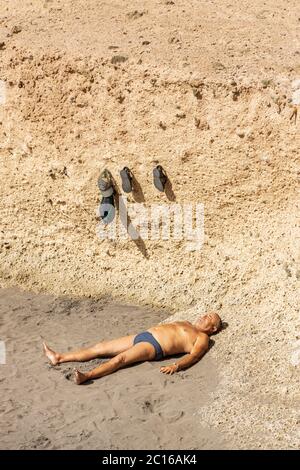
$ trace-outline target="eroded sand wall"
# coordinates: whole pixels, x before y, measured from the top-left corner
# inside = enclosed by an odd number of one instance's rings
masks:
[[[63,293],[98,296],[112,291],[115,296],[176,309],[202,300],[214,309],[229,289],[239,289],[242,281],[253,277],[266,253],[272,253],[271,264],[282,270],[282,281],[288,276],[285,264],[297,280],[286,242],[285,254],[278,253],[278,246],[291,231],[296,230],[298,167],[298,126],[289,120],[291,109],[287,104],[279,111],[276,97],[285,103],[292,94],[292,82],[278,79],[266,88],[257,80],[242,79],[235,85],[222,81],[191,79],[184,74],[152,72],[139,74],[137,67],[120,65],[116,67],[109,62],[70,61],[65,57],[47,54],[37,58],[30,58],[30,54],[23,52],[4,69],[6,85],[6,103],[1,106],[2,177],[1,194],[2,237],[1,266],[4,279],[15,281],[28,287]],[[103,241],[97,235],[96,211],[99,200],[97,181],[99,171],[105,164],[111,169],[120,191],[119,170],[126,164],[132,169],[140,187],[139,193],[129,197],[128,203],[136,201],[148,207],[155,203],[165,204],[204,203],[205,225],[205,242],[201,251],[189,251],[186,240]],[[163,164],[173,187],[166,195],[158,193],[152,183],[152,167],[158,163]],[[290,249],[297,257],[296,241]]]

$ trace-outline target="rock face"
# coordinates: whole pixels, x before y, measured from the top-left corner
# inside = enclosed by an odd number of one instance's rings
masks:
[[[299,124],[297,114],[300,71],[299,44],[295,39],[299,25],[296,0],[289,2],[288,13],[282,0],[232,2],[154,1],[143,11],[139,2],[117,2],[101,5],[95,1],[37,1],[38,8],[26,0],[16,9],[16,1],[0,2],[5,14],[0,29],[0,107],[0,209],[1,213],[0,264],[1,286],[13,285],[60,294],[100,297],[108,293],[119,299],[184,312],[191,320],[198,311],[217,309],[230,326],[216,339],[217,347],[212,350],[224,372],[224,390],[205,413],[206,419],[235,435],[237,447],[296,447],[300,442],[296,400],[297,386],[295,360],[290,358],[299,334],[299,175]],[[122,192],[118,171],[126,165],[134,172],[137,188],[127,201],[136,202],[131,219],[141,206],[148,208],[153,204],[204,204],[204,244],[200,250],[189,250],[186,239],[102,239],[97,235],[98,173],[106,165],[115,177],[117,191]],[[152,184],[152,170],[159,163],[166,171],[171,183],[165,193],[159,193]]]

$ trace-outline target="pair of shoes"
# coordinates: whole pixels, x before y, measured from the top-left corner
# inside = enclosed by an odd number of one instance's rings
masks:
[[[163,192],[167,181],[167,176],[161,165],[157,165],[153,170],[153,178],[154,186],[161,192]],[[120,174],[122,181],[122,188],[124,192],[129,193],[133,190],[133,176],[131,171],[128,167],[124,167],[120,172]]]
[[[99,214],[102,221],[106,225],[112,222],[115,216],[115,190],[113,184],[113,179],[111,174],[108,169],[104,169],[98,179],[98,186],[102,196],[99,208]],[[153,181],[154,185],[160,192],[164,191],[167,180],[167,175],[160,164],[153,169]],[[128,167],[125,167],[119,172],[122,180],[122,188],[124,192],[129,193],[133,190],[133,175],[131,171]]]

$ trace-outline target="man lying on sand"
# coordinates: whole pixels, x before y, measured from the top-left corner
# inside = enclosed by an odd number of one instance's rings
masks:
[[[67,353],[58,353],[52,350],[43,342],[45,354],[54,366],[61,363],[77,361],[80,362],[87,361],[99,357],[113,357],[109,361],[99,366],[88,372],[83,373],[76,369],[74,369],[76,384],[81,384],[89,380],[103,377],[131,364],[145,361],[160,360],[164,357],[183,353],[187,353],[185,356],[172,365],[161,367],[160,371],[167,374],[171,374],[187,368],[198,362],[208,349],[209,343],[209,336],[220,330],[222,322],[218,314],[214,313],[207,313],[196,321],[194,325],[187,321],[180,321],[168,324],[159,325],[151,328],[144,332],[137,335],[132,335],[109,341],[99,343],[89,348]]]

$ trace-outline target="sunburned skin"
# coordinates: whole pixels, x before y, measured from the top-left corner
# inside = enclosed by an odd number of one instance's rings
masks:
[[[200,332],[189,321],[179,321],[169,324],[156,326],[148,329],[159,343],[163,351],[165,356],[175,355],[181,353],[189,353],[192,349],[197,339],[202,340],[203,344],[209,343],[207,334]]]
[[[155,347],[150,343],[145,341],[134,344],[135,334],[109,341],[100,342],[93,346],[88,348],[66,353],[58,353],[48,347],[46,343],[43,343],[44,352],[47,357],[53,366],[66,362],[84,362],[99,357],[112,357],[109,361],[90,371],[84,373],[74,368],[74,380],[76,384],[81,384],[89,380],[99,378],[117,371],[119,369],[134,363],[154,360],[156,355]],[[209,336],[220,330],[221,326],[221,320],[218,314],[212,312],[206,314],[200,318],[193,324],[187,321],[180,321],[172,323],[155,326],[147,330],[161,346],[164,356],[170,356],[182,353],[187,354],[176,362],[168,366],[164,366],[160,368],[161,373],[171,374],[187,368],[198,362],[208,349],[209,345]]]

